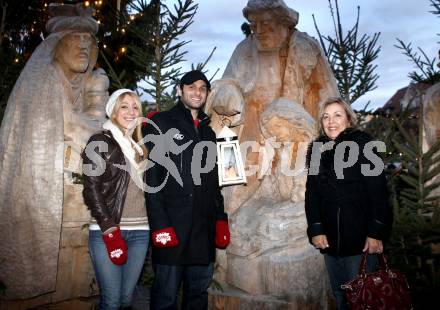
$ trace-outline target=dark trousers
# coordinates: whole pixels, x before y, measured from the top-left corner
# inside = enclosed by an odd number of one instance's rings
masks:
[[[151,293],[151,297],[150,310],[171,310],[178,309],[178,294],[180,286],[183,282],[182,299],[182,310],[204,310],[208,309],[208,295],[207,290],[211,282],[213,275],[213,262],[208,265],[192,265],[184,266],[155,264],[153,267],[155,275]]]

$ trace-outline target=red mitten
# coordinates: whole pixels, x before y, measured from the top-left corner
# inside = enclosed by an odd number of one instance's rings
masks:
[[[173,227],[170,226],[159,230],[157,230],[152,233],[152,237],[154,246],[161,248],[168,247],[173,247],[178,246],[179,242],[177,238]]]
[[[230,241],[230,233],[228,225],[228,222],[225,220],[219,220],[217,221],[216,222],[216,234],[215,241],[216,247],[220,249],[224,249],[229,245]]]
[[[119,227],[114,231],[107,234],[103,234],[103,240],[106,246],[109,257],[113,264],[117,265],[121,265],[126,263],[127,259],[127,252],[128,248],[121,234]]]

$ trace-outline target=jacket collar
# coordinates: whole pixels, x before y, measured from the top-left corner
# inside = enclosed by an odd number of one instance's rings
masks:
[[[170,110],[171,114],[174,119],[182,119],[191,124],[192,125],[193,124],[193,120],[192,115],[190,110],[184,106],[180,99],[179,99],[175,107],[174,107]],[[197,118],[201,121],[200,122],[199,126],[203,125],[207,125],[210,121],[210,119],[208,115],[201,110],[199,110]]]
[[[179,100],[176,105],[170,111],[171,117],[181,124],[184,129],[193,136],[197,136],[197,133],[194,124],[191,112],[188,108],[186,108],[179,98]],[[210,118],[200,109],[198,113],[198,118],[200,121],[198,129],[205,127],[210,122]]]
[[[361,131],[357,129],[352,127],[348,127],[338,135],[334,141],[336,145],[337,144],[343,141],[347,141],[356,140],[360,132]],[[324,134],[317,139],[318,142],[322,142],[326,143],[327,142],[332,141],[329,137]]]

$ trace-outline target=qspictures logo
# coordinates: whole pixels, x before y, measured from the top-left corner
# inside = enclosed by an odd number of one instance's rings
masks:
[[[296,177],[304,174],[315,175],[319,173],[322,155],[326,152],[334,152],[333,165],[335,174],[338,179],[344,179],[344,170],[351,167],[360,161],[361,165],[361,173],[365,176],[377,176],[382,173],[384,166],[383,159],[377,154],[386,152],[386,144],[381,141],[371,141],[362,146],[353,141],[346,141],[336,144],[332,141],[326,143],[316,142],[312,143],[309,168],[306,167],[306,158],[310,142],[279,142],[273,137],[265,140],[263,145],[255,141],[244,141],[240,145],[242,155],[245,160],[250,152],[258,154],[258,164],[246,164],[245,171],[247,177],[257,174],[259,179],[274,172],[272,167],[275,156],[279,158],[278,163],[279,167],[278,171],[284,176]],[[148,193],[154,193],[160,191],[168,181],[170,176],[176,182],[183,187],[182,174],[184,165],[190,164],[191,177],[195,185],[201,185],[201,175],[210,172],[216,168],[217,156],[216,143],[209,141],[203,141],[195,142],[177,128],[172,128],[163,133],[157,125],[152,120],[145,118],[139,118],[136,123],[143,122],[154,128],[156,132],[145,135],[139,143],[147,145],[149,150],[148,158],[139,163],[138,170],[134,168],[127,159],[125,165],[114,165],[118,168],[128,172],[139,188]],[[108,144],[103,141],[93,141],[87,145],[84,152],[91,163],[83,165],[83,173],[88,176],[100,176],[105,172],[107,164],[102,154],[108,151]],[[151,187],[146,179],[138,176],[158,164],[166,172],[160,184]],[[183,162],[183,152],[191,152],[191,162]],[[131,135],[134,129],[134,125],[126,134]]]

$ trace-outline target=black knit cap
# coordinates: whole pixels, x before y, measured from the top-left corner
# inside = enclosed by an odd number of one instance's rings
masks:
[[[211,87],[211,85],[209,81],[205,75],[199,70],[193,70],[184,74],[180,80],[180,82],[179,84],[182,89],[183,85],[189,85],[199,80],[201,80],[205,82],[208,89],[212,88]]]

